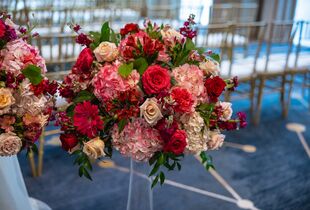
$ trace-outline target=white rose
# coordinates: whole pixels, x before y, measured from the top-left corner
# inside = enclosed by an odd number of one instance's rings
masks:
[[[217,149],[223,145],[225,137],[226,136],[222,134],[218,131],[209,131],[209,140],[207,142],[208,149],[213,150]]]
[[[20,138],[14,133],[10,132],[11,133],[2,133],[0,136],[0,156],[9,156],[16,155],[20,150],[22,146],[22,142]]]
[[[233,112],[232,107],[231,109],[232,104],[228,102],[221,102],[219,103],[222,108],[222,115],[220,119],[224,121],[230,120]]]
[[[219,63],[216,61],[209,59],[204,60],[206,61],[200,62],[199,67],[201,69],[205,72],[205,74],[216,76],[218,75],[220,70],[219,67]]]
[[[105,146],[104,142],[98,137],[97,137],[93,139],[85,143],[84,142],[83,152],[88,156],[94,159],[97,159],[103,156],[105,156],[104,148]]]
[[[8,113],[10,110],[10,106],[15,103],[15,100],[10,90],[11,89],[5,88],[0,88],[0,115]]]
[[[114,61],[118,55],[118,50],[117,46],[113,43],[109,42],[102,42],[94,51],[95,56],[98,61],[101,62],[107,61],[108,62]]]
[[[140,107],[140,117],[142,117],[142,115],[147,122],[149,124],[152,126],[156,124],[163,116],[161,112],[158,104],[156,99],[154,98],[148,98]]]

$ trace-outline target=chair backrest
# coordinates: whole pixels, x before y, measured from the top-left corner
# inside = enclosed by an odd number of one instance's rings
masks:
[[[266,59],[264,71],[266,73],[270,72],[271,73],[275,71],[280,72],[288,70],[289,65],[291,60],[293,40],[298,28],[298,24],[293,21],[274,21],[269,24],[269,33],[267,36],[266,55]]]
[[[309,60],[310,53],[309,52],[305,54],[305,56],[301,55],[301,51],[303,51],[303,46],[306,45],[309,49],[310,43],[310,21],[306,21],[302,20],[304,21],[298,21],[298,30],[296,35],[297,37],[297,44],[295,53],[294,68],[295,69],[296,69],[301,66],[302,67],[306,65],[306,66],[310,66],[310,62],[302,62],[306,60],[305,59]],[[308,58],[303,58],[306,57]]]
[[[256,20],[257,10],[258,12],[258,7],[256,3],[224,3],[222,4],[214,4],[214,5],[210,7],[210,23],[215,24],[232,22],[236,23],[245,22],[252,22]]]
[[[41,55],[45,58],[48,71],[48,73],[59,74],[66,71],[71,69],[76,60],[77,57],[80,52],[82,47],[78,44],[75,43],[75,39],[76,35],[74,34],[51,34],[47,35],[41,35],[35,39],[32,39],[32,43],[40,50]]]

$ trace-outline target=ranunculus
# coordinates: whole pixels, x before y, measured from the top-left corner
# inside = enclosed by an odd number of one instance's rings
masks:
[[[5,33],[6,27],[3,21],[1,19],[0,22],[0,38],[4,37]]]
[[[172,89],[171,94],[172,99],[174,100],[176,104],[175,103],[174,109],[176,112],[183,113],[193,112],[194,110],[194,100],[192,96],[187,89],[177,87]]]
[[[152,126],[156,124],[163,116],[160,109],[158,104],[156,98],[147,98],[144,103],[140,106],[140,114],[141,118],[143,116],[147,123],[151,125]]]
[[[222,146],[225,138],[225,135],[222,134],[218,131],[209,131],[209,140],[207,142],[208,149],[213,150],[217,149]]]
[[[186,140],[186,132],[183,130],[176,130],[174,134],[173,134],[171,138],[164,146],[163,150],[166,152],[171,152],[176,155],[180,155],[183,153],[186,146],[187,145]]]
[[[139,30],[139,25],[134,23],[128,23],[130,24],[126,24],[125,27],[120,30],[120,34],[123,36],[124,36],[129,33],[136,32],[140,31]]]
[[[216,76],[219,74],[219,63],[215,61],[210,59],[206,59],[206,60],[200,63],[199,64],[199,68],[203,70],[206,73],[204,74]]]
[[[105,146],[104,142],[98,137],[94,138],[89,141],[84,143],[83,152],[88,156],[94,159],[97,159],[103,156],[105,156],[104,148]]]
[[[212,78],[208,78],[205,82],[205,85],[209,98],[211,102],[216,102],[218,101],[218,97],[221,95],[224,90],[226,86],[226,85],[225,81],[218,76]]]
[[[168,70],[158,65],[153,65],[148,67],[142,76],[142,82],[144,90],[147,94],[157,94],[163,91],[168,91],[171,85],[170,82],[170,76]]]
[[[64,133],[60,135],[60,140],[62,144],[62,148],[67,151],[69,151],[73,148],[78,144],[78,139],[76,135],[77,134],[69,133]]]
[[[22,146],[22,142],[20,138],[14,133],[10,132],[11,133],[2,133],[0,136],[0,156],[9,156],[16,155],[20,150]]]
[[[103,62],[105,61],[110,62],[115,60],[118,55],[118,50],[117,46],[113,43],[109,42],[103,42],[93,51],[94,53],[96,58],[99,62]]]
[[[15,101],[14,97],[13,97],[11,92],[10,89],[6,88],[0,88],[0,115],[8,113],[10,109],[10,106],[15,103]]]
[[[92,52],[90,48],[84,48],[80,53],[74,66],[73,67],[72,72],[75,73],[79,74],[84,73],[89,73],[93,62],[93,57]]]
[[[221,115],[220,119],[224,121],[230,120],[233,112],[231,107],[232,105],[231,103],[227,102],[220,102],[219,104],[221,108],[222,115]]]

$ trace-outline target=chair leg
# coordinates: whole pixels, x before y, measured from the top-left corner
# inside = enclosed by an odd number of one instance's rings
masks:
[[[295,78],[293,74],[292,73],[289,83],[289,85],[287,93],[287,97],[285,105],[285,112],[283,114],[284,117],[287,118],[290,106],[291,100],[291,96],[294,82],[294,78]]]
[[[257,100],[256,111],[254,121],[254,125],[258,125],[260,121],[260,117],[261,113],[262,103],[263,91],[265,83],[265,78],[262,76],[260,79],[259,87],[258,92],[258,96]]]
[[[39,145],[38,158],[38,162],[37,175],[40,176],[42,175],[43,164],[44,148],[45,139],[44,138],[44,128],[43,130],[39,140]]]
[[[253,120],[254,117],[255,103],[254,99],[255,101],[255,97],[254,97],[255,95],[256,81],[255,79],[251,79],[250,82],[250,97],[249,95],[250,101],[250,115]]]
[[[34,155],[32,150],[30,150],[28,154],[28,158],[32,174],[33,177],[36,177],[37,175],[37,173],[35,165]]]

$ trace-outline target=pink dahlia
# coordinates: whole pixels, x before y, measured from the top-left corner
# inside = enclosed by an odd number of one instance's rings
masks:
[[[204,77],[202,70],[201,70],[195,65],[184,64],[184,65],[178,67],[174,69],[173,68],[172,75],[177,83],[177,85],[188,90],[198,102],[207,100],[206,99],[206,95],[207,96],[205,87],[204,86],[203,76]]]
[[[74,110],[73,123],[74,125],[80,133],[92,138],[96,137],[99,130],[103,129],[103,121],[100,119],[98,106],[96,105],[91,104],[90,101],[84,101],[84,102],[77,105]]]
[[[135,70],[133,70],[131,74],[126,78],[121,77],[118,73],[118,69],[119,65],[117,64],[112,65],[108,64],[104,66],[103,66],[97,74],[93,79],[94,93],[96,97],[102,100],[110,100],[115,98],[122,92],[128,91],[133,88],[137,88],[136,87],[139,81],[140,77],[139,73]]]
[[[134,160],[141,161],[146,161],[150,159],[156,151],[161,151],[163,146],[163,142],[157,129],[151,128],[145,120],[141,118],[136,118],[134,121],[127,124],[121,133],[119,133],[118,125],[115,125],[112,131],[113,145],[117,150],[119,150],[122,155],[133,158]]]
[[[46,71],[46,67],[44,59],[39,55],[39,51],[34,47],[28,44],[24,41],[22,39],[18,39],[11,42],[7,43],[6,48],[5,48],[0,51],[0,55],[3,59],[0,68],[17,76],[21,73],[21,71],[29,65],[31,64],[40,67],[43,73],[47,72]]]

